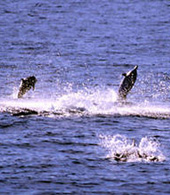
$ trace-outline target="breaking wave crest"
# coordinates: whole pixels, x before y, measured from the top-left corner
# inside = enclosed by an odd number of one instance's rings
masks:
[[[156,140],[153,138],[144,137],[137,143],[134,139],[130,139],[125,136],[117,134],[118,135],[112,136],[106,136],[100,135],[99,137],[101,141],[101,146],[105,148],[108,152],[107,157],[109,159],[121,162],[161,162],[165,160],[165,157],[162,152],[160,147],[160,143]]]
[[[8,112],[14,115],[25,115],[34,114],[50,116],[59,116],[82,115],[101,115],[108,116],[106,115],[117,116],[129,116],[161,118],[170,118],[170,106],[164,103],[152,103],[144,101],[136,101],[132,100],[132,102],[120,103],[117,100],[117,93],[111,88],[106,88],[104,89],[100,88],[91,89],[79,90],[76,92],[70,91],[67,93],[48,98],[44,98],[40,99],[41,95],[32,97],[27,97],[22,99],[12,98],[4,99],[4,98],[0,100],[0,112]]]

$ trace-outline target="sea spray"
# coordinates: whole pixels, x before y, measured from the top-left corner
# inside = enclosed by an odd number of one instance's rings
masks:
[[[72,114],[76,114],[76,110],[79,115],[89,114],[87,115],[92,116],[96,115],[111,116],[135,116],[140,117],[163,118],[170,118],[170,106],[165,103],[157,102],[153,102],[151,103],[148,101],[139,102],[141,101],[135,101],[131,102],[130,100],[126,102],[122,103],[117,101],[117,94],[115,90],[110,87],[103,87],[99,86],[91,88],[83,87],[85,88],[74,91],[73,87],[70,83],[67,88],[64,89],[65,93],[61,93],[49,96],[45,98],[40,95],[38,96],[33,94],[31,97],[25,97],[22,99],[16,99],[16,88],[13,93],[14,97],[4,98],[0,98],[0,111],[8,111],[10,107],[10,113],[13,110],[20,112],[20,110],[27,109],[33,110],[41,114],[45,112],[47,116],[52,113],[56,113],[60,112],[62,114],[66,116],[71,116]],[[74,110],[74,112],[70,112],[70,110]]]
[[[106,158],[117,161],[128,162],[137,162],[141,161],[146,162],[160,162],[165,160],[166,159],[161,149],[160,144],[158,141],[152,138],[146,137],[141,138],[141,140],[137,143],[134,138],[129,138],[123,135],[117,134],[118,135],[111,136],[99,135],[100,143],[102,147],[106,149],[107,153]]]

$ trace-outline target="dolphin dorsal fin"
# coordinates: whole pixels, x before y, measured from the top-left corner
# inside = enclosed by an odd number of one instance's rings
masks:
[[[128,74],[124,73],[123,72],[122,76],[126,76]]]

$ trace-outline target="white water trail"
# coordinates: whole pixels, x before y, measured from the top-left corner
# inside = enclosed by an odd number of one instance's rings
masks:
[[[124,103],[122,104],[117,102],[117,95],[116,91],[111,88],[103,88],[95,87],[97,88],[79,90],[75,92],[69,89],[67,93],[63,94],[59,94],[49,98],[44,98],[39,95],[38,96],[31,92],[31,96],[26,96],[22,99],[16,99],[16,91],[14,91],[13,97],[0,99],[0,111],[6,111],[10,110],[10,112],[13,110],[17,111],[25,109],[33,110],[39,113],[46,112],[52,113],[61,112],[65,115],[72,113],[76,113],[80,114],[97,115],[127,116],[149,117],[158,118],[170,118],[170,105],[165,104],[161,103],[151,103],[147,101],[140,102],[136,101]]]

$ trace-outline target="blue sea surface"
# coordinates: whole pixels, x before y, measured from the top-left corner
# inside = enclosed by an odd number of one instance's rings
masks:
[[[154,194],[170,194],[170,61],[170,0],[113,0],[64,0],[48,0],[44,1],[32,0],[2,0],[0,4],[0,136],[0,194],[31,194],[35,195],[56,194],[139,194],[143,195]],[[121,105],[117,101],[117,93],[120,83],[123,78],[122,74],[133,69],[138,64],[138,74],[136,82],[127,97],[127,103]],[[35,90],[31,90],[18,100],[17,96],[21,79],[33,75],[37,78]]]

